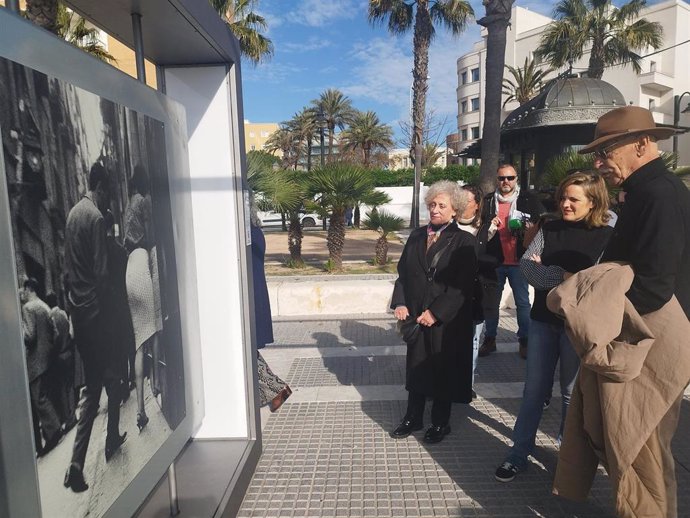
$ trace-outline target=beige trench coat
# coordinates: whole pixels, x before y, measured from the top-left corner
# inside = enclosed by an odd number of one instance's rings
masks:
[[[674,462],[671,452],[671,440],[676,429],[684,390],[690,381],[690,324],[675,296],[659,311],[640,316],[625,296],[635,276],[630,266],[617,263],[604,263],[578,273],[551,291],[546,299],[549,309],[565,318],[567,333],[581,361],[581,369],[570,403],[553,489],[555,494],[574,500],[584,500],[588,495],[599,461],[603,463],[613,483],[617,516],[623,518],[675,518],[677,514]]]

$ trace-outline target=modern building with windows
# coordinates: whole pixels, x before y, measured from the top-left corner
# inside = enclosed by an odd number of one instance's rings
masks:
[[[658,124],[674,125],[674,109],[680,126],[690,127],[690,113],[683,113],[690,100],[690,93],[679,99],[683,92],[690,92],[690,43],[687,39],[687,29],[690,25],[690,4],[683,0],[668,0],[645,7],[639,15],[653,22],[659,22],[663,28],[663,43],[659,49],[645,49],[640,53],[644,56],[641,62],[642,71],[638,74],[629,66],[608,67],[605,71],[602,79],[617,88],[622,94],[626,103],[649,108]],[[462,150],[480,138],[484,120],[485,67],[487,31],[482,29],[482,40],[475,43],[471,51],[457,59],[458,86],[457,91],[458,114],[457,123],[459,139],[457,145]],[[543,32],[552,19],[519,6],[514,6],[511,15],[511,24],[508,28],[505,56],[505,64],[516,67],[523,66],[525,59],[532,57]],[[684,165],[690,164],[690,133],[678,135],[679,164]],[[586,52],[584,56],[573,64],[573,73],[585,73],[590,55]],[[502,113],[502,121],[519,106],[516,101],[506,104]],[[673,139],[660,142],[660,148],[664,151],[672,151]],[[566,70],[562,69],[553,72],[548,79]]]
[[[259,150],[263,150],[266,142],[272,133],[279,129],[278,123],[269,122],[267,123],[253,123],[248,120],[244,120],[244,131],[245,149],[246,151]],[[278,151],[276,153],[277,156],[282,156],[282,152]]]

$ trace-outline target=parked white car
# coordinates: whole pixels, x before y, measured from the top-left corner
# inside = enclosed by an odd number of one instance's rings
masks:
[[[259,211],[258,215],[263,227],[280,227],[282,223],[281,213],[270,211]],[[303,228],[318,227],[322,227],[322,219],[318,214],[304,211],[300,211],[300,222]]]

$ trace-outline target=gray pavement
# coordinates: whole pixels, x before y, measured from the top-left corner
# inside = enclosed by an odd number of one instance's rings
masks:
[[[505,311],[500,320],[498,352],[479,361],[475,387],[479,397],[470,405],[454,405],[451,420],[452,433],[436,446],[422,443],[423,430],[404,440],[392,440],[388,434],[404,414],[407,393],[403,389],[405,347],[396,333],[391,315],[357,317],[286,318],[274,322],[275,344],[261,351],[273,370],[291,384],[294,393],[277,413],[262,412],[264,451],[238,515],[243,518],[256,517],[491,517],[598,518],[614,516],[610,483],[602,469],[596,477],[588,502],[576,504],[552,496],[550,490],[557,459],[556,437],[560,420],[560,398],[555,397],[542,420],[530,469],[510,484],[496,482],[492,474],[505,455],[520,402],[525,362],[518,357],[514,333],[516,326],[514,315]],[[690,517],[690,448],[686,439],[690,430],[690,394],[687,390],[674,447],[678,475],[679,517]]]

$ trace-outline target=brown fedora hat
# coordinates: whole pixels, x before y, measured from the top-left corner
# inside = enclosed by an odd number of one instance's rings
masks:
[[[609,111],[600,117],[596,125],[594,139],[591,143],[579,150],[580,154],[590,153],[603,146],[608,142],[616,140],[622,137],[636,135],[650,135],[661,141],[679,132],[675,129],[666,127],[657,127],[649,110],[636,106],[626,106]]]

